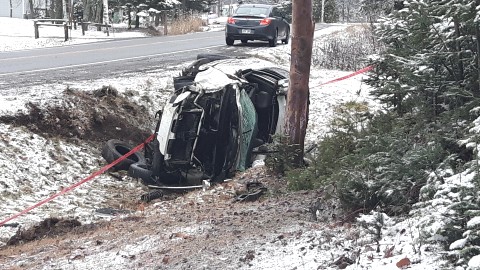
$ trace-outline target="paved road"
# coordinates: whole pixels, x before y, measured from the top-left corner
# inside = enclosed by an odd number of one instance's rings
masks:
[[[202,32],[176,36],[164,36],[91,43],[68,46],[0,53],[0,89],[11,89],[17,86],[28,86],[66,81],[92,80],[100,78],[121,76],[133,73],[159,69],[193,60],[198,53],[242,54],[242,50],[247,50],[251,47],[265,46],[268,50],[266,43],[256,42],[245,45],[238,45],[231,47],[225,45],[223,30],[215,32]],[[328,27],[320,24],[316,29]]]
[[[153,69],[161,67],[168,63],[184,61],[188,59],[193,59],[197,53],[206,51],[217,52],[216,48],[224,47],[224,33],[220,32],[204,32],[178,36],[165,36],[92,43],[60,47],[55,47],[21,51],[0,53],[0,89],[6,89],[18,84],[24,86],[55,82],[67,79],[71,81],[89,79],[120,75],[130,72],[138,72],[146,69]]]

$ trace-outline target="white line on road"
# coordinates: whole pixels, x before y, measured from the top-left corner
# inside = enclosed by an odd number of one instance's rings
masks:
[[[219,47],[223,47],[225,45],[216,45],[214,46],[205,47],[201,48],[184,50],[164,53],[146,55],[142,56],[133,57],[118,59],[103,61],[83,64],[71,65],[49,68],[32,70],[26,71],[22,71],[6,73],[0,73],[0,77],[10,75],[25,74],[39,72],[44,71],[59,70],[57,69],[69,68],[89,66],[108,63],[118,62],[122,61],[138,59],[152,57],[157,56],[168,55],[178,53],[188,52],[201,50],[215,48]]]
[[[117,50],[120,48],[132,48],[146,46],[150,46],[156,44],[176,43],[179,42],[190,42],[200,40],[218,38],[217,35],[213,37],[205,37],[189,39],[162,40],[157,42],[127,45],[123,45],[117,46],[121,41],[116,41],[115,47],[98,48],[92,49],[80,50],[63,52],[57,53],[59,52],[55,52],[44,54],[39,55],[23,56],[8,58],[0,59],[0,62],[4,61],[8,61],[22,59],[36,58],[45,57],[55,56],[69,54],[76,54],[88,52],[106,51],[111,50]],[[88,45],[89,47],[92,43],[86,44],[75,44],[76,47],[79,47],[83,45]],[[59,47],[50,47],[47,49],[55,49]]]

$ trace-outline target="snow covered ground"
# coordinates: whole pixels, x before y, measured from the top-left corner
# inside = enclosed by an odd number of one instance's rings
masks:
[[[262,253],[252,261],[251,269],[337,269],[337,265],[316,268],[322,260],[328,260],[347,251],[356,254],[358,260],[344,269],[369,269],[384,270],[405,268],[412,269],[468,269],[460,266],[456,268],[445,262],[444,254],[438,246],[425,244],[420,228],[434,228],[436,215],[430,208],[428,212],[417,210],[411,216],[400,219],[387,217],[379,213],[361,216],[358,229],[339,227],[333,228],[321,223],[295,240],[280,246],[276,243],[267,243]],[[92,173],[103,165],[98,149],[94,150],[85,145],[43,137],[32,133],[23,128],[0,124],[0,221],[77,182]],[[85,223],[111,218],[98,215],[94,210],[101,207],[106,201],[140,193],[143,188],[139,183],[126,181],[119,182],[107,175],[102,175],[67,194],[12,221],[20,223],[23,228],[49,217],[74,217]],[[320,86],[324,82],[346,75],[351,72],[311,68],[310,114],[307,141],[316,141],[328,132],[328,123],[332,119],[334,106],[347,101],[367,102],[373,111],[379,107],[369,95],[369,88],[362,82],[363,74],[338,82]],[[107,84],[114,86],[121,94],[134,89],[158,99],[158,89],[170,89],[172,74],[177,74],[181,66],[167,70],[125,78],[106,78],[96,81],[87,81],[73,85],[65,83],[43,85],[33,89],[16,89],[16,93],[25,93],[18,96],[0,96],[1,114],[10,114],[24,108],[26,102],[45,104],[55,101],[55,94],[69,86],[81,90],[97,89]],[[31,49],[48,46],[69,46],[77,43],[107,40],[106,33],[91,31],[84,37],[72,34],[73,40],[62,42],[62,31],[53,27],[41,29],[40,39],[33,39],[33,26],[31,21],[5,18],[0,18],[0,51]],[[251,55],[271,60],[288,68],[290,46],[279,46],[275,48],[252,48]],[[100,256],[103,261],[108,261],[110,269],[124,269],[121,261],[115,261],[116,254],[107,251],[84,259],[76,265],[74,261],[69,261],[68,269],[86,269],[93,265],[100,267],[97,260]],[[337,25],[315,33],[315,37],[319,39],[336,31],[341,33],[347,26]],[[14,234],[18,228],[0,227],[0,244]],[[144,36],[139,33],[123,32],[111,34],[110,38],[127,38]],[[320,240],[321,249],[305,249],[313,238]],[[139,250],[153,244],[149,243],[131,243],[130,250]],[[367,229],[380,227],[378,243],[372,240],[375,236]],[[469,269],[477,269],[473,262]],[[355,232],[357,237],[348,237]],[[155,84],[155,92],[150,86]],[[61,264],[53,268],[63,268]],[[160,108],[151,108],[152,112]]]

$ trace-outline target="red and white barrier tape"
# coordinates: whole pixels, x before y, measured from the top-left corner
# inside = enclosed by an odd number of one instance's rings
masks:
[[[316,85],[316,87],[317,87],[332,83],[347,79],[352,77],[366,72],[372,70],[374,66],[368,66],[366,67],[348,75],[328,81],[324,83],[319,84],[321,85]]]
[[[50,197],[43,200],[37,203],[14,215],[0,222],[0,227],[12,220],[46,203],[51,201],[57,197],[62,195],[87,182],[93,179],[97,176],[104,173],[109,169],[121,162],[134,153],[138,151],[143,148],[145,144],[153,140],[154,136],[153,134],[147,138],[144,142],[135,147],[127,153],[109,164],[103,167],[86,178],[70,186],[55,194]]]

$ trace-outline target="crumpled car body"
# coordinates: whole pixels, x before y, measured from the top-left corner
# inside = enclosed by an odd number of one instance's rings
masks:
[[[257,154],[259,146],[272,142],[273,134],[282,134],[286,103],[286,94],[288,86],[288,71],[274,67],[253,69],[243,64],[241,59],[220,59],[201,58],[183,70],[181,75],[174,78],[174,93],[162,109],[155,131],[155,139],[147,145],[144,152],[145,160],[130,165],[129,176],[141,178],[144,184],[157,186],[168,185],[199,185],[207,179],[216,183],[232,176],[235,172],[244,170],[251,165]]]

